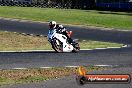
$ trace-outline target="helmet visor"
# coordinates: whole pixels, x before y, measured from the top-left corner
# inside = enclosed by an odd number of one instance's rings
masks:
[[[55,26],[55,24],[49,24],[50,29],[51,28],[54,28]]]

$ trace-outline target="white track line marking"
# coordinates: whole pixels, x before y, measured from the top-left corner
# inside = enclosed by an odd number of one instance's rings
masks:
[[[96,49],[100,49],[98,50],[104,49],[108,49],[106,48],[94,48]]]
[[[104,67],[111,67],[113,65],[95,65],[93,66]]]
[[[3,32],[7,32],[9,31],[5,31]]]
[[[43,35],[39,35],[42,37],[43,37]]]
[[[87,40],[82,40],[85,42]]]
[[[109,48],[111,49],[118,48],[122,48],[120,47],[107,47],[109,50]]]
[[[8,52],[6,53],[10,52],[8,53],[17,52],[22,52],[20,51],[0,51],[1,53]]]
[[[54,67],[40,67],[41,69],[52,68]]]
[[[28,22],[25,20],[21,20],[18,22]]]
[[[28,35],[25,33],[20,33],[23,35]]]
[[[11,19],[11,21],[19,21],[19,19]]]
[[[116,67],[120,65],[94,65],[94,66],[101,67],[115,67],[116,66]]]
[[[51,51],[55,51],[53,50],[22,50],[22,52],[44,52],[47,51],[45,52]]]
[[[13,68],[11,69],[18,70],[24,70],[28,68]]]
[[[12,53],[15,52],[13,53],[18,52],[50,52],[55,50],[22,50],[20,51],[0,51],[1,52],[10,52]],[[122,48],[120,47],[108,47],[106,48],[101,48],[89,49],[81,49],[79,50],[86,51],[99,50],[106,49],[113,49]]]
[[[87,50],[90,51],[91,50],[95,50],[93,49],[79,49],[81,50],[85,50],[83,51]]]
[[[12,18],[2,18],[5,20],[12,20]]]
[[[75,68],[80,66],[64,66],[70,68]]]
[[[8,53],[12,52],[11,53],[24,52],[50,52],[55,50],[23,50],[21,51],[0,51],[1,52],[10,52]]]
[[[18,32],[12,32],[16,34]]]
[[[30,36],[33,36],[35,34],[30,34]]]
[[[97,66],[97,67],[113,67],[113,66],[119,66],[119,65],[92,65],[92,66]],[[26,69],[32,69],[32,68],[11,68],[10,70],[26,70]],[[61,67],[67,67],[67,68],[78,68],[79,66],[71,66],[71,65],[68,65],[68,66],[61,66]],[[51,68],[55,68],[54,66],[53,67],[52,66],[51,67],[37,67],[41,69],[51,69]],[[6,69],[0,69],[0,70],[6,70]],[[84,66],[84,67],[87,67],[87,66]],[[8,69],[7,70],[8,70]]]

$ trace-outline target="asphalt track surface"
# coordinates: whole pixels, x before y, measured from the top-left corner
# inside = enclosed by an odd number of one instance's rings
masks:
[[[83,65],[87,66],[92,65],[112,65],[113,67],[124,68],[122,67],[128,68],[129,71],[132,66],[132,48],[130,47],[128,48],[113,49],[97,50],[93,50],[87,51],[89,50],[81,51],[78,53],[56,53],[52,51],[32,52],[19,53],[19,52],[14,53],[6,52],[0,53],[0,69],[4,69],[21,68],[36,68],[41,67],[60,66],[76,66]],[[131,44],[132,42],[132,32],[124,31],[120,31],[110,30],[106,31],[106,30],[91,29],[78,27],[72,26],[67,26],[68,29],[73,31],[74,32],[73,37],[75,38],[88,40],[87,39],[93,40],[104,41],[116,42],[118,43]],[[0,29],[6,31],[11,31],[16,32],[33,34],[38,35],[46,35],[48,31],[48,25],[43,23],[32,22],[12,21],[0,19]],[[76,85],[73,78],[71,80],[70,76],[69,78],[64,78],[57,80],[51,80],[43,83],[37,84],[20,85],[13,87],[13,86],[9,88],[59,88],[57,87],[64,88],[77,88],[80,86],[74,86],[74,84]],[[109,84],[105,86],[92,85],[90,86],[84,86],[81,88],[107,88],[105,87],[112,88],[118,88],[116,87],[125,88],[131,88],[131,84],[111,85]],[[53,85],[58,85],[54,87]]]
[[[116,49],[98,50],[85,51],[81,51],[78,53],[56,53],[52,51],[50,52],[36,52],[18,53],[0,53],[0,69],[4,69],[21,68],[33,68],[46,67],[50,67],[57,66],[55,67],[64,66],[76,66],[83,65],[87,66],[92,65],[110,65],[122,67],[131,67],[132,65],[132,48],[124,48],[120,49]]]

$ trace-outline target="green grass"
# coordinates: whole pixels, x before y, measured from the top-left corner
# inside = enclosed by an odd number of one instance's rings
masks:
[[[39,82],[52,79],[59,78],[67,76],[71,76],[69,75],[76,73],[76,68],[71,68],[59,67],[56,67],[52,68],[48,68],[42,69],[38,68],[34,69],[18,70],[0,70],[0,86],[7,85],[18,84],[29,83],[36,82],[34,83]]]
[[[48,50],[46,49],[51,49],[51,47],[48,41],[47,42],[47,38],[43,37],[28,36],[27,34],[27,36],[13,33],[11,32],[6,32],[0,31],[0,42],[1,40],[0,47],[0,51],[8,51],[13,50],[17,51],[26,50],[38,50],[43,49]]]
[[[13,51],[11,50],[15,51],[30,50],[51,50],[52,48],[51,49],[51,44],[48,42],[46,37],[29,36],[27,35],[25,35],[27,36],[19,34],[15,33],[17,34],[10,32],[6,32],[0,31],[0,42],[1,40],[0,47],[0,51]],[[93,41],[91,40],[83,41],[79,40],[78,42],[79,42],[81,49],[90,49],[99,48],[114,47],[121,47],[123,44],[114,43],[106,42]]]
[[[16,82],[8,78],[2,77],[0,77],[0,87],[1,85],[5,85],[14,84]]]
[[[114,43],[108,42],[104,42],[96,41],[89,40],[85,41],[79,41],[79,42],[81,49],[90,49],[101,48],[114,47],[120,47],[124,45],[122,44]]]
[[[79,25],[83,25],[88,26],[90,25],[95,26],[106,27],[115,28],[131,30],[132,28],[132,13],[130,12],[119,12],[103,11],[89,10],[85,10],[67,9],[61,9],[43,8],[25,7],[14,7],[0,6],[0,17],[15,18],[22,19],[26,19],[36,21],[42,21],[46,22],[52,20],[54,20],[60,23],[70,24]]]

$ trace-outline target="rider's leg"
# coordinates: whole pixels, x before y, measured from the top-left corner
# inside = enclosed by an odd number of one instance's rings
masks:
[[[69,36],[68,36],[67,32],[62,33],[66,36],[69,43],[70,44],[75,44],[75,41]]]

